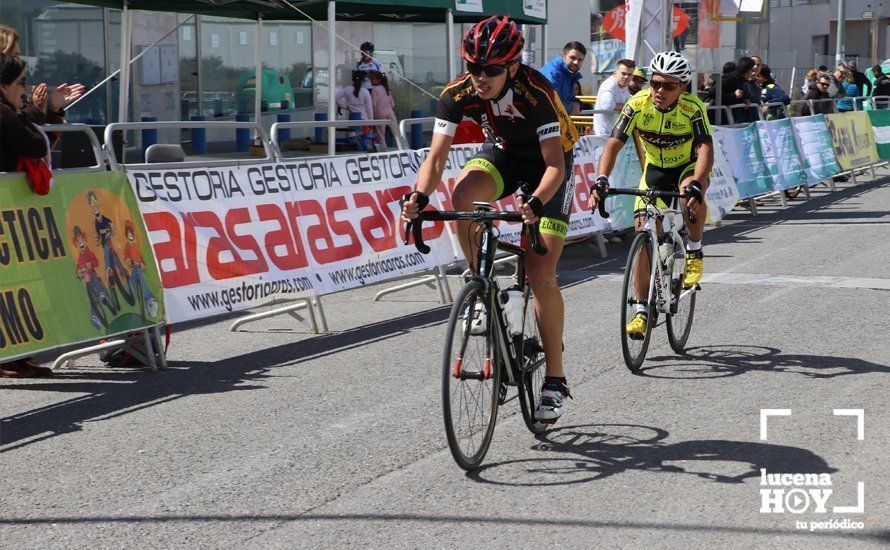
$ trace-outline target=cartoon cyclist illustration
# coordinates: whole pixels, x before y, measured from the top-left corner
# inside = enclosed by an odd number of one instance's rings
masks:
[[[132,289],[130,285],[130,277],[120,260],[113,245],[114,229],[113,222],[101,213],[97,196],[92,190],[87,193],[87,201],[91,208],[94,216],[94,235],[97,245],[101,246],[103,250],[111,301],[118,308],[119,303],[115,289],[120,290],[121,294],[130,306],[135,303]]]
[[[77,277],[84,281],[87,289],[87,293],[91,308],[91,320],[94,326],[98,329],[108,325],[107,319],[102,308],[103,303],[109,309],[112,315],[116,315],[118,308],[109,300],[107,290],[96,272],[99,262],[96,256],[86,245],[86,237],[79,226],[74,226],[73,231],[73,241],[79,252],[76,271]]]
[[[142,302],[148,315],[153,318],[157,315],[159,305],[157,300],[151,293],[146,282],[144,274],[146,264],[142,256],[136,241],[134,223],[128,219],[125,223],[125,235],[127,240],[124,252],[124,259],[126,264],[130,269],[130,278],[129,280],[130,288],[138,294],[142,294]]]

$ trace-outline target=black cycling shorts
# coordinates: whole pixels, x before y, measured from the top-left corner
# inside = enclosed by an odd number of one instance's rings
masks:
[[[464,166],[464,170],[481,170],[492,176],[496,186],[496,192],[491,201],[496,201],[514,193],[521,188],[524,193],[531,193],[537,188],[547,168],[543,160],[528,160],[509,155],[487,142]],[[544,211],[539,226],[541,233],[558,236],[564,239],[567,233],[574,191],[573,153],[570,151],[565,154],[565,174],[563,182],[556,194],[544,205]]]
[[[642,190],[657,189],[663,191],[677,191],[681,182],[693,173],[696,165],[695,161],[683,166],[671,168],[664,168],[655,166],[648,164],[644,167],[643,174],[638,189]],[[646,202],[643,197],[637,197],[634,203],[634,213],[635,217],[642,216],[646,214]],[[664,200],[659,198],[656,204],[662,208],[668,208],[668,204]]]

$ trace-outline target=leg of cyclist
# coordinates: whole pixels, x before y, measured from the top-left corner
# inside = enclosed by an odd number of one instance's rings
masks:
[[[537,317],[541,320],[538,325],[545,353],[547,377],[564,378],[562,355],[562,348],[564,324],[564,303],[557,280],[557,267],[564,245],[564,237],[541,233],[541,240],[548,251],[546,255],[541,256],[530,250],[526,256],[526,271],[535,300]]]
[[[698,283],[702,277],[703,269],[703,260],[702,241],[704,226],[707,216],[707,205],[706,203],[701,206],[696,215],[696,221],[693,225],[689,220],[688,213],[684,211],[684,221],[686,225],[688,238],[686,246],[687,251],[686,270],[686,275],[684,281],[685,287],[690,287]],[[681,193],[694,178],[690,175],[682,180],[680,187]],[[707,184],[707,181],[701,183]]]
[[[456,211],[473,211],[473,202],[492,202],[497,195],[497,188],[493,175],[481,169],[466,169],[459,177],[452,194],[452,204]],[[468,266],[472,273],[476,273],[475,261],[477,244],[472,238],[472,222],[460,220],[455,222],[455,229]]]
[[[634,269],[634,274],[633,281],[635,294],[634,299],[643,301],[648,297],[649,291],[650,253],[647,247],[641,252]],[[637,334],[641,334],[645,332],[647,316],[649,313],[645,304],[638,304],[635,309],[636,313],[634,317],[626,328],[628,333]],[[639,233],[643,230],[643,226],[645,222],[645,210],[635,213],[634,224],[635,232]]]
[[[544,381],[534,415],[543,423],[555,423],[564,412],[566,402],[571,396],[564,371],[563,362],[564,303],[557,279],[557,266],[563,250],[569,224],[574,185],[573,158],[570,152],[565,157],[565,175],[560,189],[543,205],[543,214],[538,222],[541,241],[548,251],[543,257],[530,250],[526,255],[526,273],[535,299],[538,327],[545,353],[546,369]],[[515,170],[533,177],[530,181],[541,181],[544,172],[539,173],[537,168],[516,166]],[[522,191],[532,191],[524,187]]]
[[[674,189],[680,179],[680,172],[674,169],[666,169],[647,164],[644,170],[638,189],[647,190],[651,188],[660,189]],[[633,279],[635,300],[645,301],[649,297],[650,261],[650,252],[647,248],[642,251],[635,267]],[[634,316],[625,328],[626,333],[633,336],[643,336],[646,330],[648,319],[652,312],[648,311],[648,304],[643,303],[635,305],[635,312]],[[634,224],[636,233],[642,231],[646,220],[647,204],[642,197],[637,197],[634,203]],[[666,203],[661,199],[657,199],[657,205],[667,207]],[[661,231],[660,224],[657,230]]]

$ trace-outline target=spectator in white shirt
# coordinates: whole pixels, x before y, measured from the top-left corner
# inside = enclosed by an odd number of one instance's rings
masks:
[[[596,95],[595,110],[614,110],[616,114],[595,114],[593,134],[600,136],[609,136],[620,112],[624,105],[631,96],[629,88],[636,63],[628,59],[622,59],[617,62],[616,71],[601,84]]]
[[[369,77],[372,70],[385,74],[386,70],[373,56],[375,49],[374,43],[368,42],[363,42],[360,47],[362,54],[361,60],[356,65],[355,71],[363,71],[364,75],[362,86],[370,91],[372,84]]]

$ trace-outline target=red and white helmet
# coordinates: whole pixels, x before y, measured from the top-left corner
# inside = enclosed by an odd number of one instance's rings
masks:
[[[466,34],[462,45],[462,56],[466,61],[480,65],[486,65],[512,62],[520,58],[524,45],[524,38],[518,25],[512,20],[505,16],[492,16],[480,22],[469,30]]]

